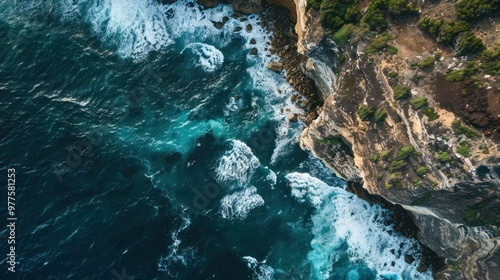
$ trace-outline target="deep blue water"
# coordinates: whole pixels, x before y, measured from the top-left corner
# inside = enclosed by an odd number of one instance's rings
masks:
[[[233,14],[229,5],[206,11],[188,0],[161,7],[154,0],[28,1],[1,1],[0,8],[0,167],[6,181],[8,168],[16,168],[16,273],[9,272],[6,259],[2,260],[0,279],[133,279],[205,279],[429,279],[431,272],[417,273],[419,249],[415,241],[390,233],[392,226],[384,226],[388,212],[377,206],[371,206],[344,190],[345,184],[320,162],[299,148],[297,137],[302,125],[287,122],[288,110],[301,112],[287,101],[292,92],[283,75],[266,70],[267,62],[278,57],[267,56],[266,48],[272,34],[260,28],[258,16],[250,16],[246,22],[231,18],[220,31],[211,24]],[[1,248],[3,257],[7,254],[7,230],[3,226]],[[251,38],[257,39],[258,56],[249,55]],[[404,261],[404,254],[413,254],[417,260],[411,266]],[[0,213],[7,218],[7,203],[0,203]],[[252,32],[244,31],[248,22],[254,26]],[[243,27],[243,31],[235,32],[237,26]],[[6,200],[7,190],[0,195]]]

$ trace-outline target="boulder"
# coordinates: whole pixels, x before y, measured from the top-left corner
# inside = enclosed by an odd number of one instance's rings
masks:
[[[214,22],[214,27],[215,25],[216,29],[220,29],[219,30],[224,26],[224,23],[220,22]]]
[[[268,69],[279,73],[281,72],[283,68],[283,64],[281,62],[275,61],[271,61],[268,65]]]
[[[212,8],[216,6],[221,2],[217,0],[198,0],[197,2],[202,6],[206,7],[207,8]],[[171,1],[173,0],[169,0]]]
[[[298,120],[298,115],[294,113],[290,113],[288,119],[289,117],[289,121],[292,122],[297,122]]]
[[[256,55],[258,52],[257,48],[252,48],[250,52],[251,55]]]
[[[259,13],[263,11],[262,2],[262,0],[236,0],[232,2],[232,6],[235,11],[244,14],[252,14]]]
[[[253,37],[250,41],[250,44],[256,44],[256,41]]]

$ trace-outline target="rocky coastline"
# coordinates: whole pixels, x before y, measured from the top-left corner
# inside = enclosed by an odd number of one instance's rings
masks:
[[[348,190],[371,203],[378,203],[394,212],[393,221],[396,230],[408,237],[417,238],[424,246],[420,270],[433,269],[435,279],[494,279],[500,272],[500,254],[498,248],[500,244],[500,192],[499,159],[496,155],[495,136],[484,140],[478,145],[488,145],[494,149],[492,156],[476,156],[470,159],[452,152],[459,142],[474,141],[456,133],[451,122],[460,118],[469,123],[491,120],[485,127],[485,135],[494,129],[496,121],[491,113],[485,113],[487,101],[482,96],[480,109],[454,106],[447,100],[425,93],[431,90],[425,85],[434,85],[435,91],[443,90],[443,85],[436,81],[442,74],[427,77],[421,73],[411,74],[424,80],[410,94],[425,99],[442,117],[433,124],[412,108],[409,103],[394,100],[393,86],[409,79],[408,69],[402,68],[401,55],[393,57],[370,57],[364,53],[365,42],[354,46],[346,45],[342,51],[344,65],[336,65],[341,53],[319,23],[319,14],[312,9],[307,9],[307,0],[274,0],[262,1],[198,0],[207,9],[221,3],[231,3],[237,15],[266,12],[262,14],[262,25],[273,29],[274,35],[270,51],[281,57],[281,63],[268,66],[277,70],[285,69],[287,80],[299,94],[292,96],[292,101],[307,114],[303,116],[292,116],[291,121],[299,120],[307,124],[301,136],[301,147],[310,151],[350,184]],[[374,123],[360,119],[359,112],[361,105],[374,108],[386,108],[383,123]],[[402,164],[404,172],[388,172],[395,160]],[[405,50],[404,39],[399,39],[405,55],[423,51],[410,48]],[[435,156],[449,150],[451,159],[445,162]],[[399,70],[405,76],[394,79],[388,76]],[[496,222],[484,225],[485,217]],[[459,100],[472,97],[457,96]],[[478,112],[488,117],[477,117]],[[443,70],[448,66],[441,62]],[[484,91],[475,91],[484,95]]]

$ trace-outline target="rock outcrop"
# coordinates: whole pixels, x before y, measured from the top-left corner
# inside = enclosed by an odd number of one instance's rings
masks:
[[[430,123],[403,101],[396,105],[391,88],[378,64],[371,61],[362,53],[352,49],[347,51],[347,60],[340,74],[333,93],[325,101],[322,113],[301,135],[301,146],[320,158],[342,177],[350,181],[361,181],[367,190],[407,209],[420,229],[418,236],[419,240],[446,259],[450,268],[436,275],[445,279],[491,279],[498,271],[496,263],[500,262],[498,247],[500,243],[500,231],[497,224],[500,219],[500,183],[494,168],[486,168],[491,175],[480,178],[470,170],[486,165],[498,164],[499,160],[495,155],[471,160],[453,154],[453,150],[449,150],[454,160],[446,163],[439,162],[436,157],[437,151],[449,149],[448,144],[462,140],[441,122]],[[361,121],[358,111],[362,105],[372,108],[383,108],[387,115],[383,122]],[[400,150],[410,145],[417,151],[410,157],[404,157]],[[417,174],[416,169],[425,165],[426,175]],[[393,164],[399,156],[401,168],[393,170]],[[479,220],[488,222],[482,225]]]

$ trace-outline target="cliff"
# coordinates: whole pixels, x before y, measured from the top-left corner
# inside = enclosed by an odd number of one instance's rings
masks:
[[[394,37],[393,45],[400,51],[392,55],[369,55],[365,53],[366,43],[362,41],[354,46],[347,45],[343,51],[345,62],[339,67],[322,57],[314,55],[314,50],[324,48],[325,40],[309,36],[307,29],[320,30],[319,23],[302,25],[298,22],[313,23],[315,15],[308,11],[298,9],[298,21],[296,30],[299,35],[299,51],[312,53],[311,76],[326,97],[322,112],[301,135],[301,146],[320,158],[346,180],[360,182],[372,194],[380,195],[394,204],[400,204],[408,211],[419,228],[418,239],[447,260],[448,268],[437,273],[435,278],[448,279],[494,279],[499,272],[500,255],[498,249],[500,242],[500,208],[499,156],[496,136],[485,137],[465,124],[489,118],[482,128],[488,135],[495,122],[496,109],[483,105],[494,103],[498,95],[494,87],[457,86],[446,81],[443,77],[446,70],[460,63],[447,48],[442,49],[418,30],[412,21],[392,23],[391,32]],[[442,56],[431,70],[412,69],[411,63],[438,52]],[[395,100],[395,89],[397,84],[406,85],[409,91],[406,98]],[[426,104],[422,107],[432,108],[438,117],[430,118],[423,114],[416,101]],[[325,87],[325,80],[333,81],[333,87]],[[330,78],[333,72],[338,72],[338,78]],[[415,82],[416,74],[420,80]]]

